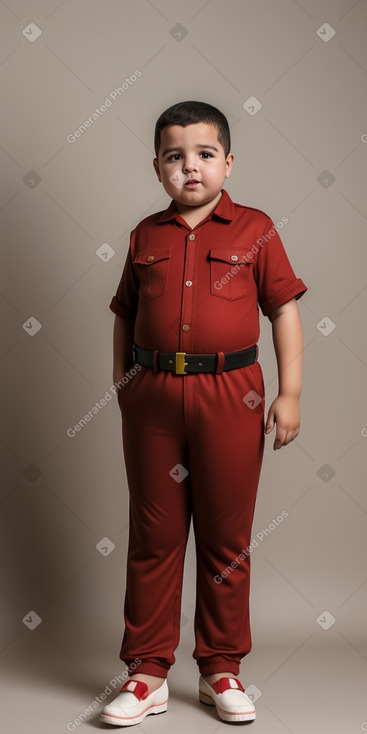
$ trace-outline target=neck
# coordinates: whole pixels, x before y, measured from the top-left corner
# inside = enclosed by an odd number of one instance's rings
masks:
[[[200,221],[210,214],[215,208],[220,200],[222,196],[221,190],[218,195],[212,200],[202,205],[194,206],[186,206],[179,203],[175,201],[175,205],[179,214],[185,221],[196,222],[196,223]]]

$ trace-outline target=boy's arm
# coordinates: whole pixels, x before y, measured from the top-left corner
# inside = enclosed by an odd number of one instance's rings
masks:
[[[134,320],[125,319],[115,315],[113,335],[113,381],[115,384],[119,382],[124,375],[129,371],[133,364],[132,349],[134,333]]]
[[[265,433],[270,433],[276,422],[276,435],[273,446],[274,451],[286,445],[298,435],[300,426],[300,413],[299,400],[301,392],[302,380],[303,339],[301,322],[296,299],[292,298],[269,314],[272,325],[273,341],[277,360],[279,389],[278,396],[270,406],[266,423]]]

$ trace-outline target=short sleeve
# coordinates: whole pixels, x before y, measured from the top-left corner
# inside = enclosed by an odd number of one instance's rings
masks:
[[[109,308],[119,317],[130,320],[135,320],[138,306],[138,282],[133,267],[130,247],[129,247],[122,275],[115,294],[112,299]]]
[[[298,299],[307,291],[307,287],[302,280],[295,275],[279,235],[273,223],[267,229],[257,243],[259,251],[255,266],[254,274],[257,284],[259,305],[264,316],[268,316],[275,309],[292,298]]]

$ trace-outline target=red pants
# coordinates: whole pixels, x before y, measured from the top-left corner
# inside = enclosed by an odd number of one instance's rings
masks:
[[[264,386],[260,364],[255,364],[220,374],[192,374],[180,376],[143,367],[119,393],[119,403],[123,416],[123,443],[130,498],[126,592],[124,609],[125,627],[120,657],[132,671],[165,677],[175,660],[174,652],[179,642],[184,558],[192,514],[197,558],[197,573],[194,658],[202,675],[228,671],[238,676],[240,660],[251,650],[249,610],[250,554],[243,553],[251,543],[251,529],[264,446]],[[242,399],[252,390],[262,398],[258,405],[246,404]],[[129,667],[137,658],[142,661],[135,670]]]

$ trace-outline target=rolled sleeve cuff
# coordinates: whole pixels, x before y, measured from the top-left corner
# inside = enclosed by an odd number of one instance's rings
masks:
[[[109,307],[114,314],[121,318],[132,320],[134,320],[136,316],[136,312],[128,308],[119,302],[116,296],[113,296]]]
[[[260,305],[263,315],[268,316],[272,311],[293,298],[299,299],[307,290],[307,287],[301,279],[297,277],[297,279],[277,293],[271,296],[272,297]]]

